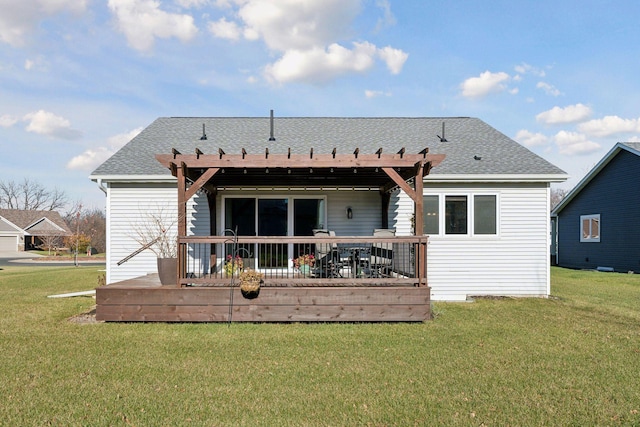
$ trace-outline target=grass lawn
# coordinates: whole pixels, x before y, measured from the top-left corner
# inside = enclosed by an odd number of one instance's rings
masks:
[[[92,289],[100,272],[89,267],[10,267],[0,271],[0,425],[108,426],[241,425],[287,426],[392,425],[507,425],[528,426],[551,425],[640,425],[640,276],[553,269],[551,299],[481,299],[473,303],[434,303],[435,320],[419,324],[124,324],[112,323],[76,324],[67,319],[92,307],[91,298],[47,299],[46,295]]]

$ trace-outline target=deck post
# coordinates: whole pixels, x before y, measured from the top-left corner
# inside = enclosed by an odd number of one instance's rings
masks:
[[[179,170],[177,174],[178,184],[178,210],[177,214],[178,226],[178,237],[182,237],[187,235],[186,230],[187,227],[186,222],[186,172],[186,166],[183,162],[179,167]],[[182,247],[182,245],[177,242],[177,272],[176,283],[177,287],[181,287],[180,280],[184,275],[184,271],[186,262],[186,254]]]
[[[423,174],[424,164],[419,162],[416,169],[416,175],[414,179],[414,189],[415,193],[414,204],[415,208],[414,209],[414,234],[417,236],[423,236],[424,232],[423,217]],[[418,250],[416,254],[416,264],[418,267],[419,286],[426,286],[426,271],[424,263],[426,259],[426,246],[421,242],[418,246]]]

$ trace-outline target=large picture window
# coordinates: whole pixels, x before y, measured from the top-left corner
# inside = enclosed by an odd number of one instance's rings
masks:
[[[580,224],[581,228],[580,241],[583,242],[600,242],[600,229],[601,225],[600,220],[600,214],[593,214],[589,215],[582,215],[580,218]]]

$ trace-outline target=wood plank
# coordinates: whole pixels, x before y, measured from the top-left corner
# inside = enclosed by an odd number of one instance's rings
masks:
[[[297,305],[295,306],[236,306],[232,312],[232,321],[237,322],[368,322],[421,322],[429,319],[430,311],[428,306],[407,305],[403,306],[368,305],[356,306],[313,306]],[[228,321],[229,310],[219,306],[135,306],[123,305],[117,306],[100,307],[96,312],[96,319],[101,321],[188,322],[224,322]]]
[[[297,304],[308,305],[343,305],[380,304],[391,305],[414,304],[428,304],[430,300],[430,287],[413,287],[403,288],[387,287],[365,288],[361,287],[349,288],[316,288],[298,287],[296,288],[262,288],[258,297],[250,300],[243,297],[239,289],[234,289],[233,298],[233,305],[293,305]],[[101,287],[96,290],[96,305],[186,305],[190,306],[205,305],[213,305],[228,306],[230,299],[229,288],[182,288],[126,289],[109,289],[109,287]]]

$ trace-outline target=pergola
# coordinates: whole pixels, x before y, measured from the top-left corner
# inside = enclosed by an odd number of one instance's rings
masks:
[[[287,153],[270,153],[268,147],[263,154],[250,154],[243,147],[238,154],[227,154],[220,148],[216,154],[207,154],[196,147],[194,154],[183,154],[173,148],[172,154],[156,154],[157,160],[170,170],[178,181],[178,236],[186,236],[186,202],[200,190],[206,189],[213,195],[221,187],[289,186],[294,187],[366,187],[378,189],[382,199],[382,223],[388,223],[387,211],[391,191],[399,187],[414,201],[416,219],[423,217],[423,178],[445,158],[443,154],[428,154],[428,147],[415,154],[406,153],[404,148],[393,154],[384,154],[382,148],[371,154],[361,153],[357,147],[351,154],[341,154],[334,148],[331,153],[316,153],[311,148],[308,154],[294,154],[289,147]],[[415,220],[415,235],[423,235],[423,222]]]

